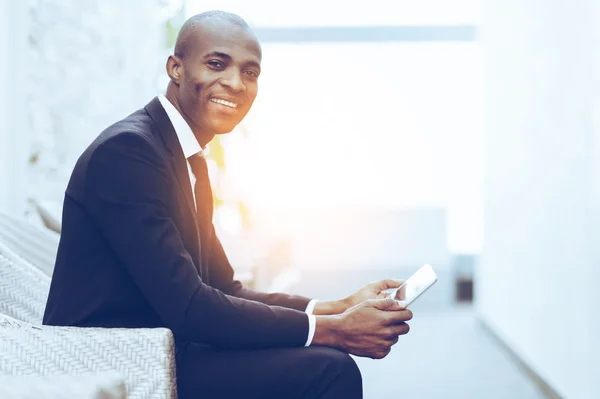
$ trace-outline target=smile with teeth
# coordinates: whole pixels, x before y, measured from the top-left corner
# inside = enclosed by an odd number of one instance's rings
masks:
[[[216,98],[211,98],[210,101],[219,104],[224,105],[231,108],[237,108],[238,104],[234,103],[224,100]]]

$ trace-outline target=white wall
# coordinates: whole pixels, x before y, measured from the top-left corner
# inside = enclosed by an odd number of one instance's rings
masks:
[[[575,399],[600,398],[599,370],[600,334],[600,317],[598,288],[600,257],[597,249],[600,238],[599,152],[600,122],[594,115],[600,96],[598,59],[600,48],[594,36],[595,22],[600,22],[593,0],[560,0],[549,3],[545,0],[486,0],[482,37],[485,54],[486,91],[486,159],[485,244],[480,268],[477,273],[477,307],[481,316],[516,353],[562,396]]]
[[[140,108],[159,92],[159,77],[163,75],[166,60],[165,25],[165,2],[160,0],[114,0],[92,1],[68,0],[27,0],[26,4],[28,24],[22,83],[26,90],[26,113],[24,123],[32,136],[28,150],[38,161],[30,166],[29,195],[44,200],[62,201],[64,189],[75,162],[82,151],[104,128]]]
[[[595,75],[592,84],[594,95],[593,99],[594,107],[593,111],[595,132],[592,146],[593,150],[592,158],[593,160],[594,180],[592,198],[592,202],[596,205],[590,223],[596,226],[600,226],[600,192],[600,4],[596,4],[592,14],[596,22],[593,37],[594,52],[593,50]],[[594,344],[591,349],[591,370],[600,370],[600,318],[596,309],[592,307],[591,311],[597,315],[591,318],[591,339]],[[594,273],[589,280],[588,284],[588,288],[592,294],[590,296],[591,303],[600,304],[600,289],[598,289],[598,282],[600,282],[600,266],[593,269]],[[600,257],[600,245],[595,244],[593,248],[593,258],[598,265]],[[600,381],[596,378],[593,392],[596,397],[600,396]]]
[[[25,195],[27,175],[27,148],[28,134],[27,129],[23,127],[24,103],[24,94],[22,88],[23,79],[20,74],[24,64],[24,45],[26,38],[23,33],[27,25],[26,20],[25,6],[21,3],[8,0],[0,0],[0,211],[16,214],[23,214],[26,206]]]
[[[8,22],[9,16],[8,14],[9,0],[0,0],[0,143],[5,143],[10,122],[8,118],[7,105],[9,97],[8,93],[9,75],[9,47],[10,39]],[[6,209],[8,202],[7,190],[8,186],[7,149],[7,145],[0,145],[0,209]]]
[[[21,214],[26,212],[28,198],[61,202],[66,184],[74,164],[81,151],[108,125],[142,107],[162,89],[158,79],[163,73],[167,54],[165,22],[169,16],[169,2],[137,0],[128,1],[110,0],[91,2],[75,0],[34,0],[20,1],[0,0],[0,209]]]

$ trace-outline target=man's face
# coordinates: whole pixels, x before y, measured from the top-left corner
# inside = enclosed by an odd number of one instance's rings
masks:
[[[179,91],[179,104],[189,123],[200,131],[213,134],[221,134],[231,132],[244,118],[255,100],[258,90],[258,77],[260,73],[261,49],[256,39],[250,32],[228,22],[219,22],[200,28],[198,38],[194,42],[187,57],[182,61],[182,72]]]

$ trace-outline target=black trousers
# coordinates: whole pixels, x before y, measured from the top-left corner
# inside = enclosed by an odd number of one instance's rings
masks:
[[[177,360],[177,378],[179,399],[244,398],[287,398],[358,399],[362,398],[362,379],[361,374],[354,360],[347,354],[335,349],[324,347],[288,348],[253,350],[219,350],[192,343],[187,343],[178,347]]]

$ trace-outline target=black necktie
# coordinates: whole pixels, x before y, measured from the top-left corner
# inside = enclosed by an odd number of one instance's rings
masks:
[[[196,180],[194,187],[194,193],[196,204],[197,214],[201,223],[212,223],[213,209],[213,200],[212,193],[206,160],[200,152],[188,158],[189,163]]]
[[[207,283],[209,280],[209,274],[208,267],[212,237],[213,198],[208,171],[207,164],[204,156],[199,153],[188,158],[188,161],[196,180],[194,187],[194,192],[196,207],[198,235],[200,246],[201,269],[202,271],[201,276]]]

